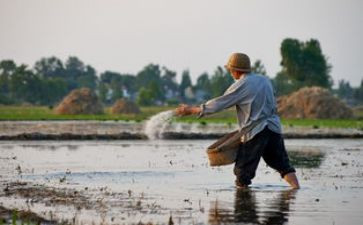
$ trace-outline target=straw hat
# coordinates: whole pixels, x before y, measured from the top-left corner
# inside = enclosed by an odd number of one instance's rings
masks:
[[[251,65],[249,57],[245,54],[241,53],[233,53],[230,57],[226,66],[224,67],[228,70],[232,70],[244,72],[251,72]]]

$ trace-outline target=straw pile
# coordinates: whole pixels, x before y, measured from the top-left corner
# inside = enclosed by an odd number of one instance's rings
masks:
[[[277,99],[278,107],[278,112],[281,117],[285,118],[294,119],[301,118],[324,119],[330,119],[349,118],[353,117],[353,113],[351,109],[345,104],[336,97],[335,97],[326,89],[319,87],[305,87],[287,96],[283,96]]]
[[[77,114],[102,114],[103,112],[103,107],[95,93],[93,92],[88,88],[80,88],[82,89],[77,89],[70,92],[54,110],[56,114],[76,115]]]
[[[118,99],[114,104],[111,109],[111,113],[114,114],[137,114],[141,112],[139,108],[134,102],[126,100],[127,99]]]

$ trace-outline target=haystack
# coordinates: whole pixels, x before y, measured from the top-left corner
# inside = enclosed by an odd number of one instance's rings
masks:
[[[335,97],[326,89],[319,87],[305,87],[287,96],[283,96],[277,99],[278,105],[278,112],[282,118],[299,118],[328,119],[349,118],[353,117],[353,113],[351,109],[345,104],[336,97]]]
[[[77,89],[70,92],[55,109],[55,113],[58,114],[68,114],[72,115],[81,114],[102,114],[103,112],[103,107],[95,93],[93,92],[88,88],[80,88],[82,89]]]
[[[118,99],[114,104],[111,109],[111,113],[114,114],[137,114],[141,112],[139,108],[134,102],[126,100],[127,99]]]

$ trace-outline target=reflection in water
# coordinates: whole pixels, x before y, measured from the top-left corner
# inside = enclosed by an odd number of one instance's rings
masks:
[[[275,198],[270,202],[263,197],[263,202],[258,203],[256,200],[256,192],[249,189],[237,189],[234,204],[234,208],[229,204],[216,201],[211,203],[211,207],[209,211],[209,223],[212,224],[238,223],[245,224],[283,224],[288,222],[288,218],[291,200],[295,199],[296,190],[291,189],[289,190],[279,191],[277,198]]]
[[[25,145],[19,145],[24,149],[29,148],[37,150],[48,150],[53,151],[58,150],[62,148],[65,148],[69,150],[70,151],[74,151],[79,149],[80,145],[76,145],[66,144],[58,145],[38,144],[27,144]]]
[[[291,164],[296,168],[319,168],[325,156],[325,153],[320,151],[314,150],[311,151],[289,151],[288,153]]]

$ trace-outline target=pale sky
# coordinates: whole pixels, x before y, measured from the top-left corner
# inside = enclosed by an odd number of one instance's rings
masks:
[[[336,84],[341,79],[349,80],[353,86],[358,86],[363,76],[363,1],[359,0],[193,0],[0,0],[0,60],[13,59],[18,63],[23,63],[33,66],[34,62],[42,57],[56,56],[64,60],[70,55],[79,57],[82,61],[93,66],[100,73],[106,70],[135,74],[149,63],[156,63],[178,72],[179,80],[182,69],[189,69],[194,80],[204,71],[212,73],[218,65],[223,66],[232,52],[243,52],[248,54],[252,60],[261,59],[270,77],[274,77],[281,68],[279,64],[281,59],[279,48],[283,39],[289,37],[304,41],[314,38],[319,40],[324,54],[328,57],[328,61],[333,67],[331,74]]]

